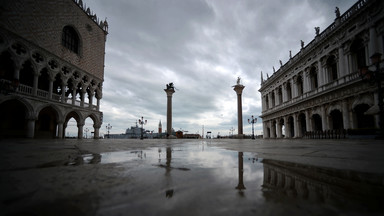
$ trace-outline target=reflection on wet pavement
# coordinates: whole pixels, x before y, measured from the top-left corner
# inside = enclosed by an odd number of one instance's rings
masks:
[[[381,207],[384,203],[383,176],[359,172],[318,167],[283,161],[259,158],[257,153],[231,151],[208,146],[203,142],[198,144],[161,147],[156,147],[114,152],[92,153],[88,152],[69,159],[67,164],[52,162],[25,171],[29,175],[34,172],[39,172],[38,182],[42,185],[25,191],[24,195],[2,198],[2,206],[10,209],[8,213],[18,213],[18,206],[24,207],[24,200],[32,200],[26,212],[35,214],[56,213],[52,208],[59,206],[66,209],[65,213],[73,213],[71,209],[87,214],[106,215],[136,215],[175,215],[202,215],[218,214],[230,215],[247,214],[274,215],[324,215],[328,214],[363,215],[374,215],[384,213]],[[20,170],[3,171],[2,175],[11,174],[21,182],[26,181]],[[70,189],[74,192],[60,198],[61,186],[66,190]],[[52,197],[52,193],[58,194],[59,197]],[[81,193],[76,191],[85,186]],[[70,184],[64,179],[71,179]],[[78,180],[72,180],[78,176]]]

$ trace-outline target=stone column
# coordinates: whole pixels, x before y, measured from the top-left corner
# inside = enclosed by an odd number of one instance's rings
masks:
[[[99,133],[101,126],[102,125],[94,125],[94,139],[99,139],[99,135],[100,137]]]
[[[172,96],[175,91],[173,87],[168,87],[168,88],[163,90],[167,93],[167,138],[171,138],[169,137],[172,136]]]
[[[92,90],[89,94],[89,105],[88,105],[90,109],[93,109],[93,101],[94,93]]]
[[[349,117],[348,104],[346,100],[343,100],[342,103],[342,111],[343,121],[344,129],[350,129]]]
[[[299,126],[298,118],[298,114],[294,113],[296,114],[293,114],[294,123],[293,121],[294,127],[294,138],[296,138],[300,137]]]
[[[84,107],[85,96],[86,90],[87,89],[82,88],[80,93],[81,99],[80,106],[83,107]]]
[[[75,83],[72,91],[72,105],[75,105],[76,97],[76,86],[77,86]]]
[[[319,59],[318,64],[318,74],[317,72],[318,76],[318,86],[323,86],[325,84],[323,70],[321,61]]]
[[[77,124],[78,128],[78,139],[83,139],[83,128],[85,124],[83,122],[82,124],[80,123]]]
[[[268,129],[267,122],[263,122],[263,137],[264,139],[269,138],[267,133],[268,131]]]
[[[66,103],[65,86],[66,88],[67,83],[63,82],[62,85],[61,92],[62,90],[61,101],[62,103]]]
[[[311,124],[310,118],[310,114],[309,110],[305,110],[306,123],[307,131],[309,132],[313,130]]]
[[[369,44],[368,46],[369,50],[368,49],[369,56],[367,57],[371,57],[374,54],[378,52],[379,46],[377,38],[376,30],[375,27],[371,27],[369,30]]]
[[[286,90],[287,86],[287,83],[284,83],[282,86],[282,97],[283,97],[282,101],[283,103],[287,101],[287,91],[286,93],[287,89]]]
[[[323,131],[327,130],[329,129],[328,124],[326,111],[324,106],[321,107],[322,123],[322,127]]]
[[[64,128],[63,126],[63,122],[58,122],[58,138],[62,138],[64,137],[63,133],[64,133],[63,127]]]
[[[37,96],[38,84],[38,80],[39,74],[37,73],[34,74],[33,88],[32,92],[33,96]]]
[[[279,119],[278,118],[277,125],[277,138],[282,138],[282,126]]]
[[[50,99],[52,99],[53,91],[53,86],[54,78],[50,78],[49,82],[49,86],[48,99],[52,100]]]
[[[310,72],[309,68],[306,68],[303,74],[303,94],[304,94],[310,91],[311,89],[312,91],[312,85],[311,81]]]
[[[343,48],[341,44],[340,47],[338,49],[338,69],[340,76],[340,77],[344,77],[346,75],[345,68],[345,63],[344,59]]]
[[[275,121],[271,120],[269,121],[270,129],[270,138],[276,138],[275,133],[276,135],[275,124],[272,123]]]
[[[237,96],[237,101],[238,119],[238,138],[243,138],[243,130],[242,113],[242,92],[245,87],[244,85],[238,84],[234,86],[234,91],[236,92]]]
[[[28,119],[27,126],[26,137],[29,138],[34,138],[35,126],[35,119]]]

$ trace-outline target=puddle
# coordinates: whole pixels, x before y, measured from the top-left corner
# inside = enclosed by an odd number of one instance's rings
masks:
[[[115,163],[121,166],[130,166],[130,172],[138,183],[135,187],[140,193],[134,194],[135,198],[129,206],[143,205],[143,203],[153,209],[164,208],[162,200],[168,200],[165,206],[176,208],[192,203],[201,208],[207,208],[205,201],[217,207],[227,209],[232,209],[239,205],[250,210],[258,211],[254,206],[276,203],[294,212],[303,210],[310,214],[336,213],[347,212],[382,212],[381,207],[384,202],[383,178],[372,174],[363,173],[317,167],[274,160],[264,160],[255,153],[238,152],[203,146],[180,148],[151,148],[143,150],[115,152],[83,155],[84,164],[106,164]]]

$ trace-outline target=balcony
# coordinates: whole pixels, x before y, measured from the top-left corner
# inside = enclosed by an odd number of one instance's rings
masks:
[[[33,94],[33,87],[27,86],[28,85],[19,84],[15,88],[11,81],[3,79],[1,79],[0,82],[0,94],[6,94],[25,95],[30,96],[44,100],[61,103],[67,104],[92,110],[99,111],[98,106],[80,101],[81,100],[73,100],[72,98],[66,97],[63,100],[62,95],[52,93],[51,99],[50,96],[49,92],[37,88],[36,95]]]

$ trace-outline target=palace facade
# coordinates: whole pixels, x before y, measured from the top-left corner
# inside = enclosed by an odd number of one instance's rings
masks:
[[[360,0],[342,15],[336,7],[335,12],[336,16],[335,21],[321,33],[319,28],[315,28],[316,36],[308,45],[304,46],[305,42],[301,41],[301,50],[286,63],[280,62],[281,67],[264,81],[262,73],[260,91],[262,99],[262,106],[263,138],[299,138],[307,136],[314,138],[344,136],[357,131],[364,133],[369,133],[379,128],[378,89],[376,82],[377,76],[372,82],[364,81],[360,74],[361,68],[372,64],[370,57],[377,53],[384,54],[384,2],[379,0]]]
[[[83,137],[83,127],[87,118],[92,118],[94,125],[94,137],[98,138],[103,116],[100,110],[100,101],[102,97],[102,86],[104,78],[104,62],[106,37],[108,33],[108,23],[98,19],[96,15],[79,0],[4,0],[0,5],[0,138],[15,137],[42,138],[63,138],[69,119],[74,118],[77,122],[79,139]]]

